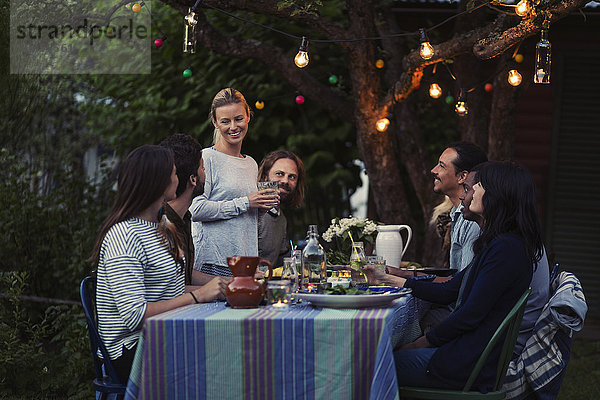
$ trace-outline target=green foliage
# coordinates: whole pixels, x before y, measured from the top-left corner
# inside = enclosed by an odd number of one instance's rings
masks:
[[[28,309],[20,297],[25,293],[29,274],[24,272],[0,272],[0,291],[7,296],[1,299],[0,316],[0,351],[0,393],[23,398],[89,398],[92,394],[90,382],[94,377],[90,368],[92,364],[83,313],[80,307],[68,306],[49,307],[42,315],[30,306]]]
[[[320,0],[304,0],[300,1],[296,0],[286,0],[278,2],[278,6],[279,10],[290,7],[294,7],[294,10],[289,14],[292,16],[299,14],[307,14],[318,15],[319,8],[323,6],[323,2]]]
[[[5,177],[0,182],[0,201],[5,206],[0,209],[0,224],[6,231],[5,239],[0,245],[0,261],[1,271],[27,271],[32,278],[31,284],[33,293],[39,296],[73,299],[77,299],[77,288],[81,279],[90,269],[85,260],[89,257],[97,231],[109,207],[113,192],[108,188],[109,183],[97,186],[85,181],[85,176],[80,176],[81,171],[73,171],[65,168],[52,171],[44,171],[36,168],[33,164],[24,162],[15,154],[4,148],[0,152],[0,169]]]

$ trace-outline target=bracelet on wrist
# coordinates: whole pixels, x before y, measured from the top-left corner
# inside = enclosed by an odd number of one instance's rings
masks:
[[[193,292],[190,291],[189,293],[192,297],[196,304],[200,303],[199,302],[196,297],[193,293]]]

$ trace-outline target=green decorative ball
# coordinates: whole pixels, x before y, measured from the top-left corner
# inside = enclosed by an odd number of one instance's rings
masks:
[[[336,84],[338,81],[338,77],[335,75],[331,75],[329,78],[329,83],[332,84]]]
[[[192,72],[191,69],[187,69],[183,71],[183,77],[186,78],[190,78],[192,76]]]
[[[454,103],[454,98],[450,95],[445,98],[445,102],[450,105]]]

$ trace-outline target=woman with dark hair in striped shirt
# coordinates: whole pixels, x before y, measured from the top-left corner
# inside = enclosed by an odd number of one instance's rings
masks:
[[[160,210],[163,203],[174,199],[178,181],[172,150],[163,147],[146,145],[133,150],[122,164],[118,178],[118,188],[116,200],[97,237],[91,260],[97,267],[97,279],[96,300],[99,332],[122,383],[127,382],[141,327],[146,318],[181,306],[223,298],[226,282],[223,278],[215,278],[205,285],[191,292],[185,293],[184,262],[181,241],[173,225],[165,217],[159,221]]]

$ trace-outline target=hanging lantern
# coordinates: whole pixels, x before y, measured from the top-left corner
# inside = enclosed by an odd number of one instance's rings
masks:
[[[548,29],[542,29],[540,41],[536,45],[536,52],[534,76],[534,83],[543,84],[550,84],[551,62],[551,44],[548,40]]]
[[[184,33],[184,43],[183,52],[186,53],[194,54],[196,49],[196,27],[197,23],[196,16],[195,12],[189,9],[188,15],[184,18],[185,22]]]

